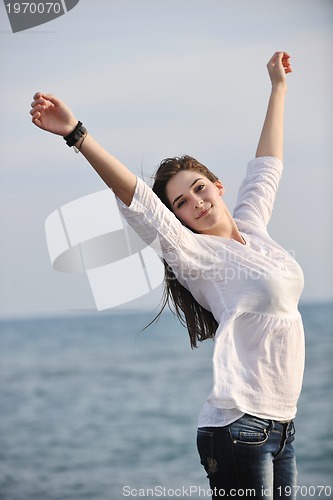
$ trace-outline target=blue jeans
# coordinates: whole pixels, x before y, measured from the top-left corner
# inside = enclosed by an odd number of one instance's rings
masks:
[[[293,444],[295,431],[293,421],[286,423],[262,419],[247,414],[226,427],[207,427],[198,429],[197,440],[198,449],[202,464],[206,470],[212,492],[212,498],[230,497],[237,498],[264,498],[268,500],[296,499],[295,490],[297,474],[295,454]]]

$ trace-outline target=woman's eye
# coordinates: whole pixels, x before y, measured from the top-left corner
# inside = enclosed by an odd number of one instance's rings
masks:
[[[204,187],[204,185],[202,184],[197,186],[197,191],[201,191]]]
[[[183,200],[179,202],[177,206],[177,208],[181,208],[185,202],[185,200]]]

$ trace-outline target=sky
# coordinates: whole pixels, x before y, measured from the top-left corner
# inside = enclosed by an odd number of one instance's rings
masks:
[[[80,0],[77,6],[58,19],[32,29],[13,34],[2,2],[0,8],[1,113],[0,234],[0,317],[20,317],[95,310],[95,303],[85,274],[58,273],[52,268],[46,244],[45,221],[52,212],[68,202],[106,188],[82,156],[69,149],[61,138],[41,131],[31,124],[29,112],[33,94],[37,91],[52,93],[66,102],[95,138],[134,172],[148,179],[163,158],[187,153],[195,157],[218,175],[226,187],[225,201],[232,210],[247,163],[254,155],[265,113],[270,87],[266,64],[276,50],[287,50],[292,58],[293,73],[288,78],[285,120],[284,172],[269,229],[271,236],[296,257],[305,274],[305,286],[301,301],[329,301],[333,299],[332,273],[332,146],[333,128],[332,97],[333,1],[328,0],[142,0]],[[149,295],[127,304],[128,308],[156,307],[162,294],[159,288]]]

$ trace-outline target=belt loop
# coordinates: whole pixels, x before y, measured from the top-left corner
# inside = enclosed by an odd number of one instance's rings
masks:
[[[292,432],[294,429],[294,424],[293,420],[290,420],[288,423],[287,429],[286,430],[287,435],[289,433],[287,432]]]

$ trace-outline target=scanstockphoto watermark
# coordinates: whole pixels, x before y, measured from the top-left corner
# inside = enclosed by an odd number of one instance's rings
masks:
[[[134,488],[127,485],[122,487],[122,493],[123,497],[159,498],[189,498],[194,496],[197,498],[223,497],[228,498],[255,498],[257,493],[255,488],[240,489],[233,488],[227,491],[223,489],[213,488],[204,488],[200,486],[182,486],[174,488],[169,488],[160,485],[150,488]],[[326,498],[331,497],[332,491],[331,486],[279,486],[276,493],[278,498],[294,497],[294,494],[304,498]],[[272,487],[266,488],[262,486],[260,489],[260,497],[265,498],[272,498]]]
[[[210,280],[227,282],[241,280],[259,280],[263,279],[268,280],[278,278],[288,270],[288,266],[292,263],[297,265],[295,259],[295,252],[291,249],[288,253],[292,259],[287,258],[284,254],[281,258],[272,259],[268,262],[258,261],[255,255],[251,261],[251,256],[246,256],[246,259],[232,253],[220,252],[216,252],[213,259],[210,255],[205,256],[201,254],[199,264],[196,268],[196,260],[194,257],[191,263],[185,262],[176,254],[168,254],[168,264],[173,273],[167,278],[170,280],[180,278],[194,280]]]
[[[235,498],[253,498],[257,495],[255,489],[233,489],[226,491],[224,489],[210,488],[202,488],[204,487],[194,485],[190,486],[182,486],[174,488],[170,488],[160,485],[150,488],[133,488],[127,485],[123,487],[122,492],[123,497],[156,498],[188,498],[192,497],[209,498],[213,496]]]
[[[65,14],[74,8],[79,2],[79,0],[38,1],[34,2],[3,0],[11,27],[13,33],[15,33],[29,29],[49,22]]]

